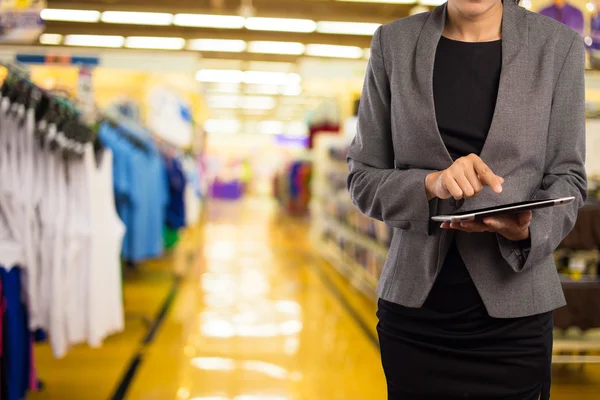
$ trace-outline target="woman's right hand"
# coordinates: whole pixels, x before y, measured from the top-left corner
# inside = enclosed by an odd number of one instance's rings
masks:
[[[484,186],[488,186],[497,193],[501,193],[504,179],[494,174],[488,166],[482,161],[480,157],[474,154],[469,155],[458,159],[446,170],[434,172],[428,175],[425,182],[428,201],[434,198],[447,199],[451,197],[457,200],[474,197],[482,191]]]

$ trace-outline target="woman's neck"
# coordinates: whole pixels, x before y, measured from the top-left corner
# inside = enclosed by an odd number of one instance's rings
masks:
[[[473,13],[466,12],[456,5],[455,2],[449,1],[447,4],[447,19],[443,34],[446,37],[455,40],[470,42],[486,42],[501,39],[501,30],[503,10],[503,3],[499,1],[491,7],[483,12]]]

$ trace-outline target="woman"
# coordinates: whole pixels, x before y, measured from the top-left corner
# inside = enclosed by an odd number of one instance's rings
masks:
[[[358,132],[349,150],[349,187],[354,203],[367,215],[384,221],[395,230],[379,285],[378,332],[390,399],[548,399],[550,394],[553,310],[566,304],[551,254],[574,225],[578,209],[586,200],[584,90],[584,46],[578,34],[556,21],[527,11],[511,0],[450,0],[432,12],[409,17],[379,28],[373,38],[371,56],[360,106]],[[532,199],[546,199],[573,196],[577,199],[570,205],[475,222],[439,226],[431,223],[430,216]]]

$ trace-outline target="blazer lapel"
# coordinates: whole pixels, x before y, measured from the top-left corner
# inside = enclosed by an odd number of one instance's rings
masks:
[[[414,71],[418,89],[421,93],[425,106],[426,113],[424,131],[428,135],[423,135],[422,139],[426,148],[430,149],[431,155],[434,162],[433,168],[441,170],[449,167],[453,161],[443,141],[437,124],[433,91],[433,76],[436,53],[438,44],[444,28],[446,19],[446,3],[435,8],[430,14],[421,32],[417,42]]]
[[[515,175],[515,168],[519,168],[518,163],[506,162],[510,159],[518,158],[524,132],[521,128],[527,115],[522,113],[526,113],[531,104],[527,103],[521,88],[531,87],[529,80],[532,75],[527,49],[528,43],[528,22],[526,10],[509,1],[505,2],[502,31],[502,67],[495,111],[491,126],[480,157],[496,174],[505,178],[503,192],[499,195],[487,188],[476,197],[468,200],[463,204],[463,209],[475,209],[518,201],[530,200],[522,197],[518,194],[518,188],[511,181],[511,177]]]
[[[505,2],[502,25],[502,67],[495,111],[491,126],[480,157],[487,163],[496,164],[499,151],[510,137],[511,129],[509,122],[515,120],[515,105],[519,104],[519,100],[521,96],[519,88],[527,77],[528,57],[521,57],[523,49],[527,49],[528,39],[527,15],[524,9],[510,1]],[[493,170],[493,166],[489,165]]]

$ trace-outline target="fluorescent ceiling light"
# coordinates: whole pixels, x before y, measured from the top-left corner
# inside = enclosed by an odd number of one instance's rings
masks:
[[[252,84],[247,86],[244,93],[250,94],[273,95],[277,95],[281,92],[277,85],[263,84]]]
[[[276,104],[275,98],[271,97],[263,96],[245,96],[240,99],[240,108],[249,109],[259,109],[266,110],[273,109]]]
[[[231,94],[232,93],[236,94],[240,92],[240,84],[238,83],[216,83],[208,87],[207,92],[212,93],[227,93]]]
[[[305,50],[305,46],[301,43],[295,42],[285,42],[263,41],[255,41],[249,43],[248,51],[252,53],[277,54],[292,55],[298,55],[302,54]]]
[[[245,109],[241,112],[245,115],[249,115],[253,116],[269,114],[270,110],[252,109]]]
[[[239,96],[217,95],[215,96],[207,96],[207,104],[209,108],[224,109],[252,109],[269,110],[274,108],[276,104],[274,97],[264,96]]]
[[[244,91],[247,94],[274,95],[295,96],[299,96],[302,92],[302,87],[298,84],[285,85],[267,84],[251,84],[246,87]]]
[[[281,121],[262,121],[258,123],[257,129],[258,133],[263,134],[269,134],[273,135],[280,134],[284,133],[285,129],[285,124]]]
[[[138,12],[106,11],[102,13],[101,21],[106,23],[127,24],[150,25],[159,25],[166,26],[171,25],[173,19],[173,15],[168,13]]]
[[[45,9],[41,11],[41,19],[49,21],[60,21],[81,22],[94,23],[100,20],[100,11],[86,10],[58,9]]]
[[[306,55],[320,57],[326,57],[347,58],[358,59],[363,57],[363,51],[360,47],[350,46],[327,45],[319,44],[311,44],[306,46]]]
[[[242,52],[246,50],[247,46],[246,42],[242,40],[235,40],[213,39],[197,39],[193,40],[188,40],[188,49],[193,50],[204,51],[227,52]]]
[[[244,82],[250,84],[299,84],[301,81],[301,76],[295,73],[274,72],[254,71],[246,71],[244,74]]]
[[[295,122],[290,122],[287,127],[288,132],[287,133],[294,136],[304,136],[308,135],[308,127],[306,123],[302,121],[293,121]]]
[[[446,3],[447,0],[420,0],[417,2],[421,5],[428,6],[438,6],[442,4]]]
[[[296,63],[282,62],[260,61],[251,61],[247,63],[247,70],[265,71],[284,72],[289,72],[296,67]]]
[[[66,35],[63,42],[65,45],[72,46],[98,47],[117,48],[122,47],[124,43],[125,38],[121,36],[99,35]]]
[[[344,2],[348,2],[369,3],[378,3],[397,4],[412,4],[416,3],[416,0],[337,0],[336,1]]]
[[[154,49],[177,50],[183,49],[185,45],[185,40],[182,38],[158,37],[142,37],[144,36],[137,37],[133,36],[127,38],[125,43],[125,47],[129,48],[146,49]]]
[[[216,119],[210,119],[205,122],[204,126],[204,130],[209,133],[235,133],[239,132],[241,125],[238,120]]]
[[[301,92],[303,91],[302,86],[298,85],[289,85],[291,86],[286,86],[282,89],[280,93],[285,96],[298,96],[303,93]]]
[[[245,18],[238,16],[215,15],[195,14],[175,14],[173,22],[174,25],[190,27],[220,28],[227,29],[240,29],[244,27],[245,22]]]
[[[196,76],[197,80],[204,82],[231,83],[263,84],[280,85],[298,85],[301,81],[300,75],[293,73],[258,71],[247,71],[245,72],[237,70],[217,70],[205,69],[197,72]]]
[[[326,21],[322,21],[317,23],[317,32],[321,33],[336,34],[363,35],[372,36],[375,32],[381,25],[377,23],[344,22]]]
[[[235,109],[239,108],[239,101],[240,97],[231,95],[215,95],[211,96],[207,96],[206,101],[208,107],[216,109]]]
[[[196,77],[197,80],[203,82],[231,83],[242,83],[244,76],[244,72],[237,70],[220,70],[204,69],[197,72]]]
[[[45,33],[39,36],[39,43],[45,45],[58,45],[61,43],[63,36],[59,34],[53,34]]]
[[[316,22],[312,20],[304,19],[274,18],[267,18],[251,17],[246,20],[246,28],[250,30],[269,31],[291,32],[308,33],[314,32],[317,26]]]

